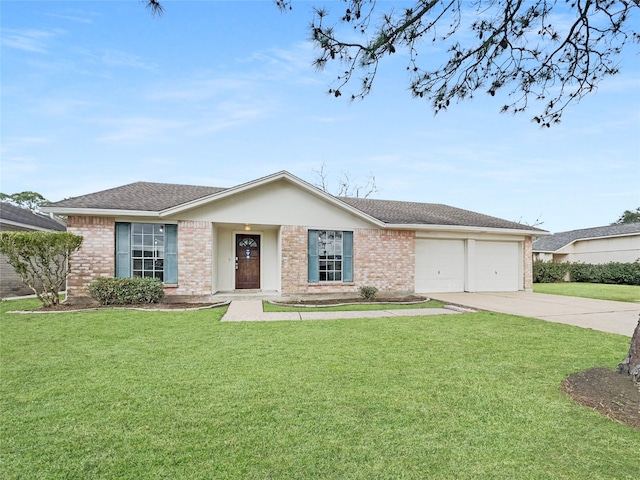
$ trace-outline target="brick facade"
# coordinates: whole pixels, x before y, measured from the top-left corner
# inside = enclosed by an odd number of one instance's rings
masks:
[[[524,291],[529,292],[533,292],[533,263],[532,240],[532,236],[526,236],[524,243],[524,265],[523,272],[524,276],[523,287]]]
[[[213,267],[212,263],[213,247],[213,230],[210,222],[200,221],[178,221],[178,284],[176,288],[166,287],[164,292],[168,295],[203,296],[211,296],[212,292],[212,277]]]
[[[81,248],[70,256],[70,267],[71,271],[67,281],[67,293],[70,300],[81,297],[88,297],[87,287],[91,282],[100,277],[113,277],[115,273],[115,250],[114,246],[115,230],[115,219],[111,217],[97,217],[69,216],[67,222],[67,231],[83,237]]]
[[[382,293],[403,295],[413,293],[415,286],[415,232],[407,230],[388,230],[360,228],[353,231],[353,262],[354,282],[345,283],[308,283],[308,231],[307,227],[284,225],[280,231],[281,259],[281,292],[285,295],[330,294],[357,294],[360,286],[374,286]],[[70,216],[68,220],[68,231],[83,237],[83,243],[80,249],[71,256],[71,273],[68,279],[67,289],[70,300],[88,297],[87,286],[98,277],[113,277],[115,273],[115,219],[111,217],[96,217]],[[206,301],[214,293],[212,279],[216,267],[213,263],[213,247],[214,243],[212,223],[204,221],[178,221],[178,284],[164,287],[169,300],[179,301],[183,300]],[[526,237],[524,243],[524,291],[532,291],[532,237]]]
[[[413,231],[387,231],[375,229],[354,229],[354,283],[308,283],[308,259],[307,255],[308,229],[300,226],[283,226],[281,230],[282,260],[282,274],[281,283],[282,293],[286,295],[304,294],[356,293],[361,285],[375,286],[381,292],[406,294],[414,292],[415,266],[415,235]]]
[[[387,292],[399,294],[413,293],[415,288],[415,232],[399,230],[357,229],[354,233],[354,279],[358,286],[364,285],[377,287],[380,292]]]

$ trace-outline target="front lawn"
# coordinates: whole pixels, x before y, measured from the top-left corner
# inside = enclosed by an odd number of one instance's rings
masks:
[[[532,290],[537,293],[542,293],[582,297],[627,302],[635,302],[640,303],[640,286],[600,284],[577,282],[562,282],[558,283],[535,283]]]
[[[2,302],[0,324],[0,450],[3,478],[128,479],[254,479],[497,478],[558,479],[637,478],[637,455],[640,433],[575,404],[559,390],[560,383],[567,375],[596,366],[614,367],[628,352],[628,338],[560,324],[485,312],[443,316],[326,321],[220,323],[224,309],[177,312],[101,311],[76,313],[9,315],[3,312],[20,306],[16,302]]]

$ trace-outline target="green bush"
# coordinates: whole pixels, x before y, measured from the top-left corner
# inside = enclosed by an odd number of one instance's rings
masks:
[[[370,301],[374,301],[376,297],[378,290],[376,287],[372,286],[363,286],[359,287],[360,296],[364,299]]]
[[[559,263],[536,261],[533,264],[533,281],[536,283],[549,283],[562,282],[566,274],[569,273],[570,281],[577,282],[630,285],[640,285],[640,261],[629,263],[612,262],[604,264],[570,263]]]
[[[632,263],[628,263],[612,262],[604,264],[591,264],[575,263],[571,265],[571,273],[570,271],[571,280],[577,282],[584,282],[608,284],[640,285],[640,260]]]
[[[104,277],[96,280],[90,284],[88,289],[90,296],[102,305],[121,305],[138,304],[157,303],[161,301],[164,296],[163,285],[159,279],[150,277],[144,278],[108,278]]]
[[[0,253],[6,255],[6,259],[25,284],[30,287],[44,306],[49,307],[60,303],[60,292],[71,269],[70,255],[79,249],[82,243],[82,237],[68,232],[50,231],[2,231],[0,235]]]
[[[564,281],[566,274],[570,272],[571,263],[557,263],[551,262],[535,261],[533,264],[533,279],[534,283],[555,283]]]

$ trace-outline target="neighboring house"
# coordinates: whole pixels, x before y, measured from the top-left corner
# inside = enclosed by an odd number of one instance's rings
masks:
[[[561,262],[577,262],[597,264],[612,262],[630,263],[640,259],[640,223],[628,223],[562,232],[535,240],[533,244],[534,260]]]
[[[428,293],[450,291],[507,291],[530,290],[532,286],[531,236],[546,235],[545,231],[517,223],[443,205],[355,198],[337,198],[286,172],[280,172],[231,188],[222,188],[139,182],[50,204],[46,211],[68,216],[68,231],[85,237],[81,249],[72,256],[72,272],[67,284],[71,300],[86,296],[88,283],[99,277],[155,276],[163,280],[166,294],[174,301],[203,301],[220,292],[278,292],[286,297],[313,294],[357,294],[360,285],[374,286],[386,294]]]
[[[66,230],[64,223],[41,214],[31,212],[30,210],[18,207],[8,203],[0,202],[0,231],[31,231],[40,230],[45,231],[49,230],[60,231]],[[33,294],[33,291],[23,283],[20,277],[8,263],[5,255],[0,254],[0,298]]]

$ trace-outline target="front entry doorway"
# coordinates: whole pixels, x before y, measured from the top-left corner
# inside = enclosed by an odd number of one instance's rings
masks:
[[[260,235],[237,234],[236,237],[235,267],[236,271],[235,278],[235,289],[260,289]]]

